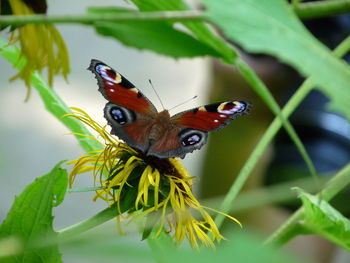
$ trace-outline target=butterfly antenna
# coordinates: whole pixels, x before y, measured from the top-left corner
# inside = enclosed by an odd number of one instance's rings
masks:
[[[164,111],[165,109],[165,108],[159,95],[153,85],[151,79],[149,79],[149,82],[153,90],[158,98],[159,101],[163,109]]]
[[[180,106],[189,102],[197,98],[198,97],[196,94],[195,96],[179,104],[174,106],[175,107],[170,108],[169,111]]]

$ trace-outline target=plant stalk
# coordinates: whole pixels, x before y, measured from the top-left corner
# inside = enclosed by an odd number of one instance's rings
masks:
[[[58,232],[58,237],[61,241],[75,236],[93,228],[106,222],[110,220],[119,215],[119,210],[116,205],[107,208],[103,210],[95,215],[76,224],[70,226],[66,228],[59,231]],[[120,208],[121,212],[124,212],[122,208]]]
[[[295,13],[296,13],[296,15],[302,19],[309,19],[322,17],[326,17],[334,15],[343,14],[350,12],[350,0],[326,0],[328,1],[323,1],[307,2],[294,5],[292,5]]]
[[[142,21],[171,20],[175,21],[192,20],[206,20],[205,11],[195,10],[190,10],[188,11],[170,11],[138,12],[123,14],[100,14],[78,15],[49,15],[44,14],[24,15],[6,15],[0,16],[0,25],[21,25],[30,23],[33,24],[68,23],[91,24],[97,21],[101,22],[102,21],[116,22],[121,21],[134,21],[138,20]],[[350,12],[350,0],[329,0],[325,1],[321,1],[295,4],[290,4],[298,17],[305,19],[328,16]]]
[[[282,122],[277,115],[274,120],[270,125],[259,142],[256,146],[239,173],[234,184],[230,189],[222,203],[220,210],[226,213],[231,210],[231,207],[233,202],[247,180],[250,174],[265,151],[267,147],[282,126]],[[281,115],[286,119],[292,114],[297,107],[309,93],[313,88],[313,82],[312,78],[308,78],[300,87],[291,98],[287,103],[283,109]],[[350,49],[350,35],[343,41],[342,41],[334,51],[334,55],[338,57],[342,57],[347,54]],[[215,219],[216,224],[220,227],[224,221],[224,217],[219,214]]]
[[[272,244],[277,245],[281,245],[285,243],[293,237],[293,230],[298,227],[298,221],[302,218],[303,212],[303,208],[301,207],[282,225],[273,233],[266,239],[265,244],[270,245]],[[326,186],[319,194],[324,200],[329,201],[337,194],[346,186],[350,183],[350,163],[333,177]],[[349,52],[350,48],[350,35],[345,40],[340,43],[333,53],[338,57],[343,57]]]
[[[31,24],[41,24],[64,23],[91,24],[95,22],[104,22],[139,21],[146,21],[169,20],[203,20],[205,16],[203,11],[191,10],[189,11],[164,11],[160,12],[156,11],[152,12],[137,12],[129,13],[107,14],[69,15],[45,15],[41,14],[29,15],[6,15],[0,16],[0,25],[21,25],[30,23]]]

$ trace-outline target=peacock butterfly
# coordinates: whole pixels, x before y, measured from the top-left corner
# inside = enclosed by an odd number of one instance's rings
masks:
[[[104,115],[108,122],[112,126],[111,134],[116,135],[130,146],[140,151],[147,156],[154,156],[160,158],[180,157],[184,158],[186,154],[200,148],[207,142],[208,132],[218,130],[224,127],[236,117],[245,114],[249,111],[250,105],[247,101],[233,101],[216,103],[207,105],[181,112],[171,117],[168,110],[158,111],[149,99],[148,99],[130,82],[120,74],[104,63],[98,60],[92,59],[88,69],[94,73],[98,82],[99,90],[105,98],[109,101],[104,108]]]

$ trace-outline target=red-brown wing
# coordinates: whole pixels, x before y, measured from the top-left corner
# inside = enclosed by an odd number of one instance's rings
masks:
[[[168,129],[164,131],[164,133],[160,139],[154,142],[154,143],[150,148],[148,152],[148,154],[153,155],[155,155],[159,157],[161,156],[163,158],[169,156],[164,156],[163,157],[164,153],[171,152],[181,147],[180,141],[178,136],[179,134],[180,129]]]
[[[154,115],[158,113],[155,107],[135,86],[120,74],[110,67],[104,63],[98,60],[93,59],[88,69],[94,73],[96,78],[98,81],[99,90],[107,100],[117,105],[121,106],[138,113],[148,115]]]
[[[176,127],[172,127],[174,128],[166,130],[161,138],[151,144],[147,152],[147,155],[151,155],[160,158],[164,158],[179,157],[184,158],[186,154],[202,147],[206,143],[207,139],[207,132],[200,131],[191,129]]]
[[[181,112],[171,117],[171,121],[176,125],[181,127],[185,127],[199,130],[204,131],[214,131],[222,128],[235,118],[243,114],[245,114],[249,111],[250,105],[248,102],[242,101],[234,101],[230,102],[226,102],[211,104],[196,108],[183,112]]]
[[[110,119],[109,122],[112,127],[111,134],[115,135],[124,141],[130,146],[144,152],[149,148],[149,131],[152,125],[152,121],[150,120],[140,118],[134,120],[134,121],[123,126],[118,125]]]

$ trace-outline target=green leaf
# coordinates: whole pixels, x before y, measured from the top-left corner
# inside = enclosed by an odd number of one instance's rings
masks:
[[[23,254],[21,254],[1,260],[1,262],[33,262],[37,263],[58,262],[62,262],[60,253],[58,249],[57,245],[49,245],[45,246],[45,244],[50,244],[56,238],[56,234],[53,229],[52,225],[53,221],[52,211],[52,207],[57,206],[63,201],[68,182],[67,172],[59,166],[64,162],[60,162],[55,166],[51,172],[37,179],[25,188],[24,190],[16,199],[6,218],[0,227],[0,238],[6,238],[13,237],[18,238],[23,245]]]
[[[313,234],[319,235],[350,251],[350,221],[334,208],[327,202],[321,199],[317,196],[311,195],[297,188],[299,195],[303,203],[304,211],[304,218],[302,226],[304,227]]]
[[[176,58],[185,57],[206,56],[204,55],[219,56],[219,55],[215,50],[199,41],[188,34],[174,28],[172,24],[166,21],[126,21],[124,22],[96,22],[94,23],[97,33],[106,36],[111,36],[126,45],[140,49],[150,50],[160,54],[170,56]],[[89,8],[87,13],[94,14],[105,14],[126,13],[130,13],[135,11],[125,9],[115,8]]]
[[[213,32],[204,22],[200,21],[183,21],[180,23],[193,33],[197,39],[203,43],[214,49],[219,53],[221,58],[227,63],[232,63],[237,56],[237,52],[225,41],[220,37],[213,33]],[[153,11],[180,11],[191,10],[182,0],[156,0],[158,1],[150,0],[131,0],[142,12]]]
[[[223,31],[226,36],[240,45],[249,52],[256,53],[265,53],[274,56],[296,68],[301,73],[306,76],[311,76],[318,89],[324,92],[331,100],[330,109],[342,112],[350,120],[350,107],[347,106],[350,99],[350,92],[349,88],[350,78],[350,68],[345,62],[337,58],[323,45],[308,32],[294,13],[286,1],[276,0],[267,1],[255,0],[224,0],[220,1],[210,0],[202,0],[207,6],[209,19],[217,25]]]

